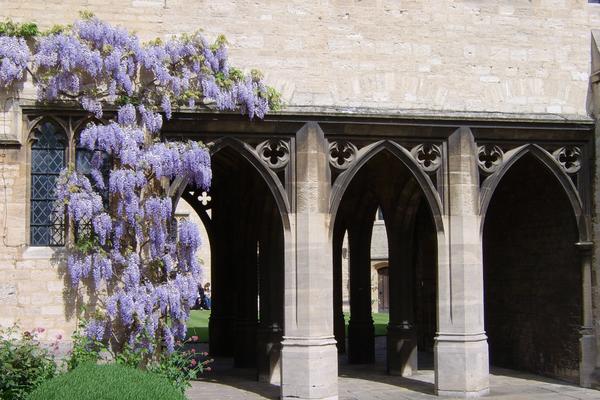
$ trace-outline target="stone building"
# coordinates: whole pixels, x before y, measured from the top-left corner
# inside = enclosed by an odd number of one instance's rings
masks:
[[[443,1],[367,0],[273,1],[93,0],[1,1],[2,14],[18,21],[37,20],[42,27],[73,21],[80,9],[89,9],[101,18],[136,31],[144,40],[202,28],[209,38],[223,32],[229,39],[231,62],[246,68],[261,67],[268,82],[280,89],[288,106],[258,122],[228,113],[178,112],[162,131],[168,140],[192,138],[211,143],[214,177],[210,204],[203,204],[200,193],[183,190],[181,195],[202,219],[210,241],[213,296],[210,351],[216,356],[232,356],[236,365],[257,367],[259,379],[280,383],[283,399],[337,399],[338,352],[347,352],[350,363],[370,363],[374,359],[370,247],[376,209],[381,208],[388,244],[390,322],[387,337],[387,373],[407,376],[419,368],[417,352],[433,352],[436,390],[439,395],[475,396],[489,391],[489,364],[534,372],[590,386],[598,386],[600,333],[598,247],[593,244],[600,227],[592,218],[598,205],[595,121],[600,109],[599,79],[600,73],[600,6],[584,0]],[[49,224],[38,177],[53,175],[56,168],[77,159],[76,135],[87,119],[81,110],[38,105],[30,84],[21,93],[3,93],[0,120],[0,325],[45,326],[49,335],[70,333],[75,326],[74,303],[65,291],[60,228]],[[344,235],[348,236],[351,316],[347,341],[343,327],[342,247]],[[37,158],[54,153],[56,164],[40,171]]]

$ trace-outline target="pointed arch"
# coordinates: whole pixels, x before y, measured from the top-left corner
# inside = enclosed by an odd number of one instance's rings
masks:
[[[497,171],[484,180],[482,185],[480,197],[480,213],[481,217],[480,232],[482,236],[487,212],[492,198],[497,187],[505,175],[516,162],[526,155],[532,155],[544,167],[548,169],[557,180],[567,197],[572,208],[576,221],[580,242],[586,242],[590,240],[590,231],[583,204],[574,183],[562,168],[558,162],[552,155],[537,144],[527,144],[511,150],[506,153],[504,161]]]
[[[238,139],[229,137],[224,137],[215,140],[209,150],[212,159],[219,151],[221,151],[228,147],[234,150],[246,159],[256,170],[269,188],[277,205],[284,229],[286,232],[291,229],[289,217],[290,209],[290,205],[284,188],[277,176],[273,171],[263,164],[251,146]],[[186,187],[188,182],[182,178],[176,178],[170,186],[168,190],[168,194],[174,197],[174,207],[176,207],[178,201]]]
[[[432,214],[435,226],[438,233],[444,233],[443,209],[440,197],[435,188],[431,180],[421,169],[408,150],[396,143],[388,140],[381,140],[361,148],[358,152],[356,161],[352,163],[348,169],[339,175],[332,189],[330,205],[330,213],[334,221],[336,219],[339,207],[345,192],[355,176],[364,165],[374,157],[380,153],[387,151],[399,160],[405,165],[417,182],[425,197]]]
[[[54,124],[61,132],[60,133],[63,137],[65,141],[65,146],[68,146],[70,141],[69,134],[70,131],[67,123],[61,119],[55,118],[51,116],[41,116],[32,120],[28,125],[28,129],[27,144],[32,145],[38,139],[37,131],[46,123]]]

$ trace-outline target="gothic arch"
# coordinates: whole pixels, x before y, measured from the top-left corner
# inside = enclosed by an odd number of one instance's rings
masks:
[[[362,148],[358,151],[356,160],[349,166],[347,170],[341,173],[333,185],[330,204],[330,213],[334,221],[337,217],[338,211],[344,194],[355,176],[362,167],[371,159],[381,152],[388,151],[405,165],[416,180],[424,195],[431,211],[435,226],[438,233],[444,233],[443,213],[443,209],[439,194],[437,192],[431,180],[421,169],[408,150],[396,143],[388,140],[381,140]],[[336,224],[331,224],[332,227]]]
[[[68,124],[64,120],[52,117],[53,116],[41,116],[34,119],[28,124],[27,129],[28,129],[27,136],[27,144],[30,145],[37,139],[34,133],[37,128],[43,124],[47,122],[54,124],[58,127],[63,131],[65,141],[65,145],[68,146],[71,140],[70,135],[70,130]]]
[[[549,170],[557,180],[567,196],[571,205],[576,221],[580,242],[588,242],[590,238],[588,223],[580,196],[573,182],[552,155],[537,144],[527,144],[506,152],[504,161],[497,170],[484,181],[481,188],[480,201],[480,213],[481,217],[480,230],[480,236],[482,236],[485,222],[486,214],[492,198],[497,187],[506,173],[519,159],[528,154],[533,156],[539,161],[541,165]]]
[[[262,162],[256,154],[252,147],[238,139],[229,137],[225,137],[215,140],[209,150],[211,158],[220,151],[228,147],[236,151],[254,167],[271,191],[279,212],[285,232],[291,230],[289,217],[290,209],[290,205],[283,186],[279,181],[277,175]],[[170,186],[169,191],[169,195],[174,196],[174,207],[176,207],[178,201],[186,187],[188,182],[183,179],[177,178]]]

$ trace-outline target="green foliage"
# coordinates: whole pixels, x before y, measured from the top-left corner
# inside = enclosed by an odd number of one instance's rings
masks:
[[[55,378],[43,384],[32,393],[28,400],[106,400],[110,399],[129,400],[151,399],[172,400],[185,400],[185,396],[164,378],[155,374],[117,364],[100,365],[92,364],[83,364],[71,371]]]
[[[69,356],[65,361],[68,371],[73,370],[81,365],[92,363],[96,363],[100,359],[102,351],[106,351],[106,346],[100,342],[90,340],[83,332],[84,322],[81,322],[79,329],[72,334],[73,347]]]
[[[37,36],[40,32],[36,23],[31,22],[19,23],[13,21],[7,18],[4,22],[0,22],[0,36],[13,36],[27,38],[31,38]]]
[[[132,349],[129,345],[125,345],[115,356],[115,362],[120,365],[127,366],[133,368],[138,368],[142,366],[148,351],[144,348],[136,351]]]
[[[276,90],[275,88],[268,86],[267,89],[267,98],[269,102],[269,106],[272,111],[278,111],[282,109],[284,104],[281,97],[281,93]]]
[[[183,394],[185,389],[190,386],[190,381],[194,379],[206,369],[206,365],[213,361],[211,359],[198,362],[197,358],[206,356],[206,353],[199,354],[192,350],[187,352],[180,348],[169,354],[164,352],[159,355],[157,360],[153,360],[146,366],[147,370],[165,378],[175,386]]]
[[[83,20],[89,20],[93,18],[95,16],[94,13],[88,10],[80,10],[79,13],[80,18]]]
[[[42,347],[37,339],[37,332],[24,332],[20,334],[16,325],[8,329],[0,330],[0,399],[9,400],[25,399],[27,394],[44,382],[55,376],[56,372],[56,364],[53,356],[48,349]]]

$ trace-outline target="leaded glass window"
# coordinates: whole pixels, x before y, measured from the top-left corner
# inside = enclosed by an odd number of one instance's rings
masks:
[[[31,148],[31,203],[30,226],[30,241],[32,246],[64,246],[65,234],[65,225],[64,210],[55,208],[55,203],[56,198],[55,191],[56,181],[61,171],[66,166],[66,155],[67,141],[65,133],[59,126],[51,122],[44,122],[37,127],[34,133],[35,140]]]

